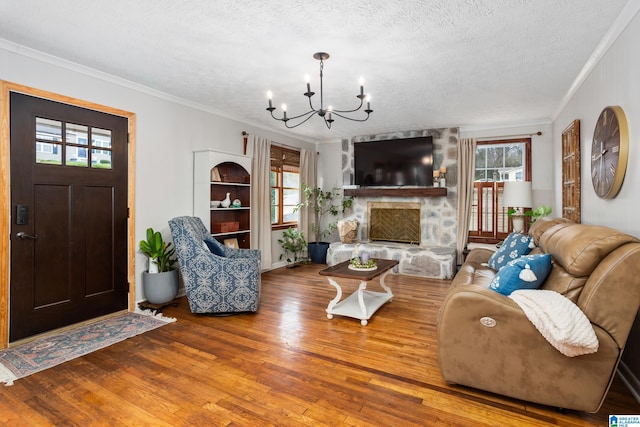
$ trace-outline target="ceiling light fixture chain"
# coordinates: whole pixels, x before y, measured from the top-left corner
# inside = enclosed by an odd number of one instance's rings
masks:
[[[272,94],[270,90],[268,93],[268,108],[265,109],[270,112],[272,118],[283,122],[287,128],[295,128],[305,123],[312,117],[317,115],[323,119],[326,126],[329,130],[334,122],[333,115],[348,120],[362,122],[368,120],[369,116],[373,111],[370,107],[370,96],[364,93],[364,84],[362,80],[360,83],[360,94],[355,96],[361,101],[356,108],[349,110],[340,110],[334,109],[330,106],[324,108],[323,78],[324,60],[329,59],[329,54],[324,52],[318,52],[313,55],[314,58],[320,61],[320,106],[318,110],[313,107],[312,97],[316,93],[311,91],[309,79],[307,77],[306,91],[303,95],[308,97],[310,110],[302,114],[291,117],[287,117],[286,105],[282,104],[283,115],[280,119],[273,114],[276,109],[272,104]],[[357,112],[363,107],[366,98],[367,106],[363,111],[367,115],[363,118],[356,118],[347,116],[346,114]],[[302,120],[294,124],[290,124],[290,120],[294,122],[299,119]]]

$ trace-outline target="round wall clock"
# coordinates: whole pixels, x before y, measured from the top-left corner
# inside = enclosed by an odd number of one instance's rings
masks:
[[[623,109],[618,106],[610,106],[603,109],[598,119],[594,130],[591,153],[591,173],[593,186],[596,193],[600,198],[609,199],[615,197],[620,189],[624,178],[627,163],[629,138],[627,121]]]

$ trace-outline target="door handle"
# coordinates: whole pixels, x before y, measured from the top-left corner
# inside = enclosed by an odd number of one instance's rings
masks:
[[[37,235],[33,236],[29,235],[24,232],[18,232],[17,234],[16,232],[16,237],[20,238],[21,239],[30,239],[34,240],[38,238],[38,236]]]

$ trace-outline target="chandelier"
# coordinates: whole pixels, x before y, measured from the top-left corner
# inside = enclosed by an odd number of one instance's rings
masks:
[[[349,110],[338,110],[330,106],[324,108],[323,81],[323,74],[324,60],[329,59],[329,54],[324,52],[319,52],[312,55],[315,59],[320,61],[320,105],[318,109],[313,107],[312,98],[316,93],[311,91],[308,76],[306,86],[307,90],[303,95],[308,97],[310,110],[302,114],[290,117],[287,114],[286,104],[282,104],[283,115],[280,119],[273,114],[276,109],[272,104],[272,94],[270,90],[268,93],[268,108],[266,108],[274,119],[284,122],[286,128],[294,128],[301,125],[307,121],[313,116],[317,115],[323,119],[326,126],[330,129],[334,120],[333,116],[337,116],[344,119],[361,122],[368,120],[369,116],[373,111],[370,107],[370,96],[364,93],[364,83],[360,81],[360,94],[355,96],[361,101],[356,108]],[[346,115],[352,113],[359,111],[363,106],[366,98],[366,109],[362,111],[366,113],[366,117],[360,118],[350,117]]]

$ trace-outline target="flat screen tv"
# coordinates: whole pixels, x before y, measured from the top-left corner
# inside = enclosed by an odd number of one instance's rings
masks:
[[[391,187],[409,186],[414,187],[429,187],[433,185],[433,144],[431,136],[422,137],[364,142],[354,143],[354,183],[362,187],[378,186]]]

